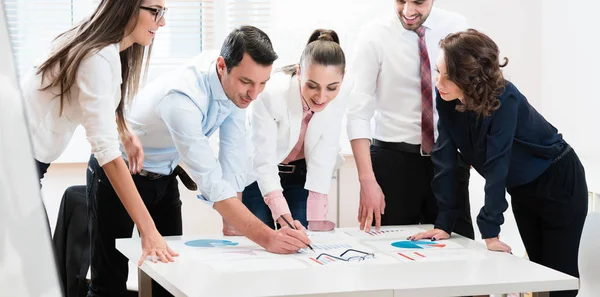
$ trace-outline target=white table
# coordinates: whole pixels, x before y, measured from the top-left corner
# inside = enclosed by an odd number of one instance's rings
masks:
[[[364,265],[365,261],[357,265],[333,265],[276,271],[268,269],[263,270],[227,272],[219,271],[191,254],[189,250],[181,253],[174,263],[165,264],[145,261],[138,271],[140,296],[149,296],[151,279],[156,281],[177,297],[192,296],[299,296],[327,294],[331,296],[421,296],[427,297],[477,295],[500,293],[529,292],[542,292],[578,289],[578,279],[509,254],[487,251],[484,245],[456,235],[451,241],[461,245],[468,251],[482,255],[482,259],[434,262],[418,262],[408,263],[398,261],[390,264]],[[116,248],[130,259],[137,261],[141,253],[139,239],[118,239]],[[203,238],[234,240],[237,238],[220,236],[182,237],[166,237],[172,246],[179,245],[188,240]],[[334,232],[343,233],[356,228],[341,228]],[[432,226],[420,226],[420,228],[427,229]],[[376,251],[376,255],[386,253]]]

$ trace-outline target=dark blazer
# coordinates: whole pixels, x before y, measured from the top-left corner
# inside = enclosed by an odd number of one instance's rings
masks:
[[[527,184],[542,174],[550,165],[554,157],[559,155],[561,151],[567,144],[555,128],[529,104],[525,96],[510,82],[506,80],[504,92],[499,96],[500,107],[487,117],[479,116],[473,111],[460,112],[455,109],[460,100],[444,101],[436,90],[439,119],[438,126],[439,136],[432,154],[432,160],[434,164],[434,176],[432,187],[438,201],[439,209],[436,227],[450,233],[456,219],[460,213],[460,203],[454,196],[454,170],[456,166],[456,150],[460,152],[466,161],[485,178],[485,203],[476,219],[483,238],[490,238],[498,236],[501,225],[504,221],[503,212],[509,207],[505,197],[506,188]]]

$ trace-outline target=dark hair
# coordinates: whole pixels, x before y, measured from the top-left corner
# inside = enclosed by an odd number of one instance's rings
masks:
[[[220,54],[224,59],[228,72],[230,72],[232,68],[237,66],[241,61],[245,53],[248,53],[253,60],[257,63],[264,66],[270,66],[278,57],[274,50],[270,39],[266,33],[259,29],[253,26],[241,26],[241,27],[234,29],[226,38],[221,48]]]
[[[474,29],[468,29],[467,31],[454,33],[450,34],[440,41],[439,45],[444,52],[447,71],[449,80],[455,83],[464,93],[463,104],[459,104],[456,109],[459,111],[471,110],[481,116],[488,116],[500,107],[500,101],[496,98],[504,92],[505,83],[501,68],[507,65],[508,59],[504,57],[502,65],[499,61],[499,50],[495,42],[488,36]]]
[[[339,38],[337,34],[334,30],[320,29],[316,29],[309,38],[306,46],[301,56],[299,64],[301,66],[315,63],[319,65],[328,66],[338,66],[343,75],[345,72],[345,65],[346,67],[345,55],[339,43]],[[296,75],[296,65],[289,65],[281,68],[281,71],[292,76]]]

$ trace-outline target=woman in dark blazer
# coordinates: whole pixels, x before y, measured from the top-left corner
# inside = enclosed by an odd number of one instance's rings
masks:
[[[504,221],[503,213],[508,207],[505,190],[510,194],[513,211],[520,234],[530,259],[535,262],[562,272],[578,277],[577,261],[580,238],[588,207],[587,188],[584,169],[575,152],[552,125],[530,105],[514,84],[504,79],[501,68],[507,65],[507,58],[500,64],[498,47],[488,36],[473,29],[451,34],[440,42],[441,52],[437,62],[437,108],[439,115],[439,135],[432,155],[435,171],[432,186],[440,207],[435,229],[408,237],[414,240],[429,238],[436,240],[447,239],[460,212],[460,201],[453,196],[454,176],[457,150],[485,179],[485,202],[477,218],[477,223],[488,248],[495,251],[511,252],[511,248],[499,239],[500,227]],[[576,291],[550,293],[550,296],[576,296]]]

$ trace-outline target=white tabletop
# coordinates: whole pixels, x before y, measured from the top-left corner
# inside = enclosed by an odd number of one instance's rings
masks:
[[[181,254],[175,262],[167,264],[145,261],[140,269],[176,296],[280,296],[372,291],[391,292],[390,296],[445,296],[478,295],[495,293],[538,292],[578,289],[578,279],[509,254],[488,251],[483,244],[458,236],[448,241],[439,241],[452,248],[453,253],[468,253],[468,259],[424,262],[402,262],[396,251],[392,251],[386,243],[393,239],[401,240],[405,238],[377,238],[386,240],[376,242],[366,236],[353,237],[347,234],[356,234],[357,228],[342,228],[335,231],[332,236],[347,236],[359,246],[375,253],[377,260],[365,260],[361,262],[311,266],[294,258],[302,255],[280,255],[266,254],[264,260],[244,259],[223,261],[218,254],[211,254],[210,248],[188,247],[184,243],[202,238],[222,239],[241,243],[234,250],[249,249],[257,252],[257,247],[246,239],[238,237],[204,236],[167,237],[170,246]],[[117,247],[127,258],[137,260],[141,254],[139,239],[118,239]],[[314,244],[326,236],[318,234],[310,237]],[[418,226],[386,228],[407,228],[412,231]],[[434,256],[436,251],[422,249],[423,253],[430,251]],[[419,226],[425,229],[431,226]],[[402,237],[406,235],[397,233]]]

